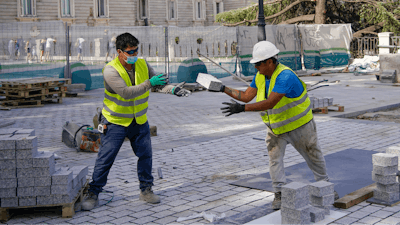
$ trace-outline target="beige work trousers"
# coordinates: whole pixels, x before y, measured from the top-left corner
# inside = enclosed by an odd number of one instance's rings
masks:
[[[324,157],[318,142],[316,126],[314,119],[313,118],[310,122],[292,131],[283,134],[277,135],[274,134],[268,126],[267,130],[266,143],[267,145],[269,160],[270,175],[272,180],[272,185],[275,192],[280,192],[282,186],[286,185],[286,179],[284,169],[284,163],[283,159],[285,154],[286,145],[289,143],[302,155],[311,171],[313,172],[315,180],[318,181],[322,180],[329,181],[326,169],[326,165]]]

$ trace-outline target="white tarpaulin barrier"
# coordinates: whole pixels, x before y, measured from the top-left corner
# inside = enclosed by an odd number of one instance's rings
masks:
[[[323,67],[329,67],[344,66],[348,64],[350,56],[350,43],[352,39],[351,24],[320,24],[322,25],[313,24],[311,25],[298,25],[298,29],[300,30],[304,56],[304,64],[306,69],[319,69]]]

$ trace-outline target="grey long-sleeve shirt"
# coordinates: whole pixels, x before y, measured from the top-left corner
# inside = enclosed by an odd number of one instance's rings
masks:
[[[138,97],[146,92],[152,88],[151,84],[149,80],[147,80],[139,85],[135,85],[135,65],[132,66],[132,70],[128,70],[125,68],[132,82],[133,86],[128,87],[125,82],[116,69],[109,65],[104,68],[103,75],[105,83],[105,89],[111,93],[115,94],[115,93],[119,95],[125,99],[132,99]],[[148,69],[149,79],[156,75],[154,69],[146,62]]]

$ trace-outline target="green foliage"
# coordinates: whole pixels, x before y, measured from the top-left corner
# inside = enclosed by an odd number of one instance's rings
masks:
[[[400,23],[395,17],[395,15],[400,15],[400,4],[397,2],[384,3],[378,2],[378,7],[368,4],[363,4],[360,13],[360,23],[366,23],[371,25],[383,22],[382,32],[393,32],[399,35],[400,31]]]

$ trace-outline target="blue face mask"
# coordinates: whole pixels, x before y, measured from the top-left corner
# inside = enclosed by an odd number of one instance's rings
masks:
[[[136,56],[127,56],[127,59],[125,61],[126,63],[131,64],[135,64],[136,60],[137,62],[138,57]]]

